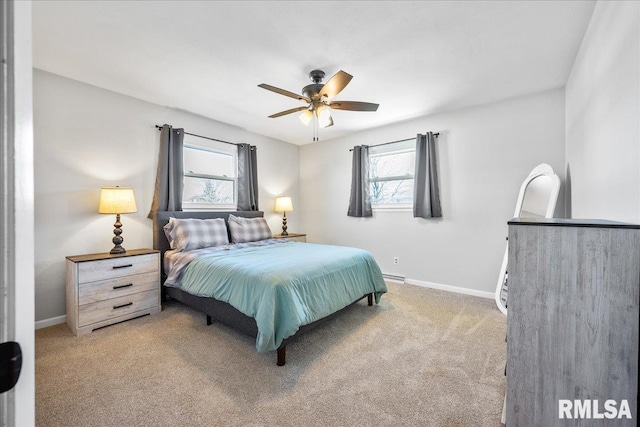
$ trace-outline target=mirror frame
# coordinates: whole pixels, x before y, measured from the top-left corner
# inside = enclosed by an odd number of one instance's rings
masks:
[[[548,203],[544,218],[553,218],[560,188],[560,179],[555,173],[550,165],[543,163],[534,168],[523,182],[520,189],[514,213],[514,218],[518,218],[521,212],[527,188],[532,181],[541,176],[550,177],[552,186]],[[507,307],[503,304],[501,296],[503,285],[507,276],[508,252],[508,242],[503,258],[495,294],[495,298],[496,304],[502,313],[507,314]]]

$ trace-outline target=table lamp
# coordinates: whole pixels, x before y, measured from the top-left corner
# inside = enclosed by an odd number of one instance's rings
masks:
[[[282,231],[281,235],[288,236],[287,227],[287,223],[286,212],[293,211],[291,197],[277,197],[275,205],[275,212],[283,212],[283,220]]]
[[[111,254],[123,254],[127,252],[121,245],[123,241],[120,218],[120,214],[137,212],[137,208],[132,188],[120,187],[102,187],[99,206],[99,213],[104,214],[116,214],[116,221],[114,224],[114,236],[112,240],[115,246],[110,251]]]

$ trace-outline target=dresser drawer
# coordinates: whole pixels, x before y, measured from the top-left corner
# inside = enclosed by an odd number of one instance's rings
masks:
[[[140,292],[153,290],[158,288],[158,283],[159,279],[157,270],[151,272],[114,278],[100,281],[79,283],[78,305],[83,305]]]
[[[149,249],[134,249],[122,254],[99,253],[70,256],[66,256],[66,318],[68,325],[75,335],[83,335],[100,328],[148,314],[160,313],[160,251]]]
[[[147,310],[158,306],[159,302],[159,289],[150,291],[142,292],[110,299],[80,306],[79,308],[78,325],[80,327],[106,320],[130,314],[137,311]]]
[[[159,254],[142,255],[101,260],[97,261],[84,262],[78,263],[78,283],[83,283],[111,279],[119,277],[150,272],[158,272]]]

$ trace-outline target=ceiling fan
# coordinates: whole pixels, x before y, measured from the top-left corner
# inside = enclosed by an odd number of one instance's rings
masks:
[[[301,95],[263,83],[258,86],[267,90],[305,102],[309,105],[289,109],[269,116],[269,118],[275,118],[302,111],[299,117],[304,124],[308,125],[314,117],[316,118],[315,125],[314,142],[318,140],[317,133],[317,127],[326,128],[334,124],[330,109],[357,111],[376,111],[379,105],[372,103],[353,101],[332,101],[332,99],[344,89],[354,76],[340,70],[324,84],[322,82],[325,76],[325,72],[321,70],[314,70],[309,73],[309,77],[313,83],[304,87]]]

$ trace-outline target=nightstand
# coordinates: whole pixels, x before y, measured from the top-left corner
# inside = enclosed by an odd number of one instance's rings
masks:
[[[306,234],[294,233],[289,233],[288,235],[284,235],[280,234],[276,235],[273,235],[273,238],[288,238],[294,241],[303,242],[307,243],[306,242]]]
[[[114,255],[107,253],[73,256],[66,257],[66,312],[67,324],[76,335],[83,335],[96,329],[148,314],[154,314],[160,312],[160,251],[147,249],[130,250],[123,254]]]

